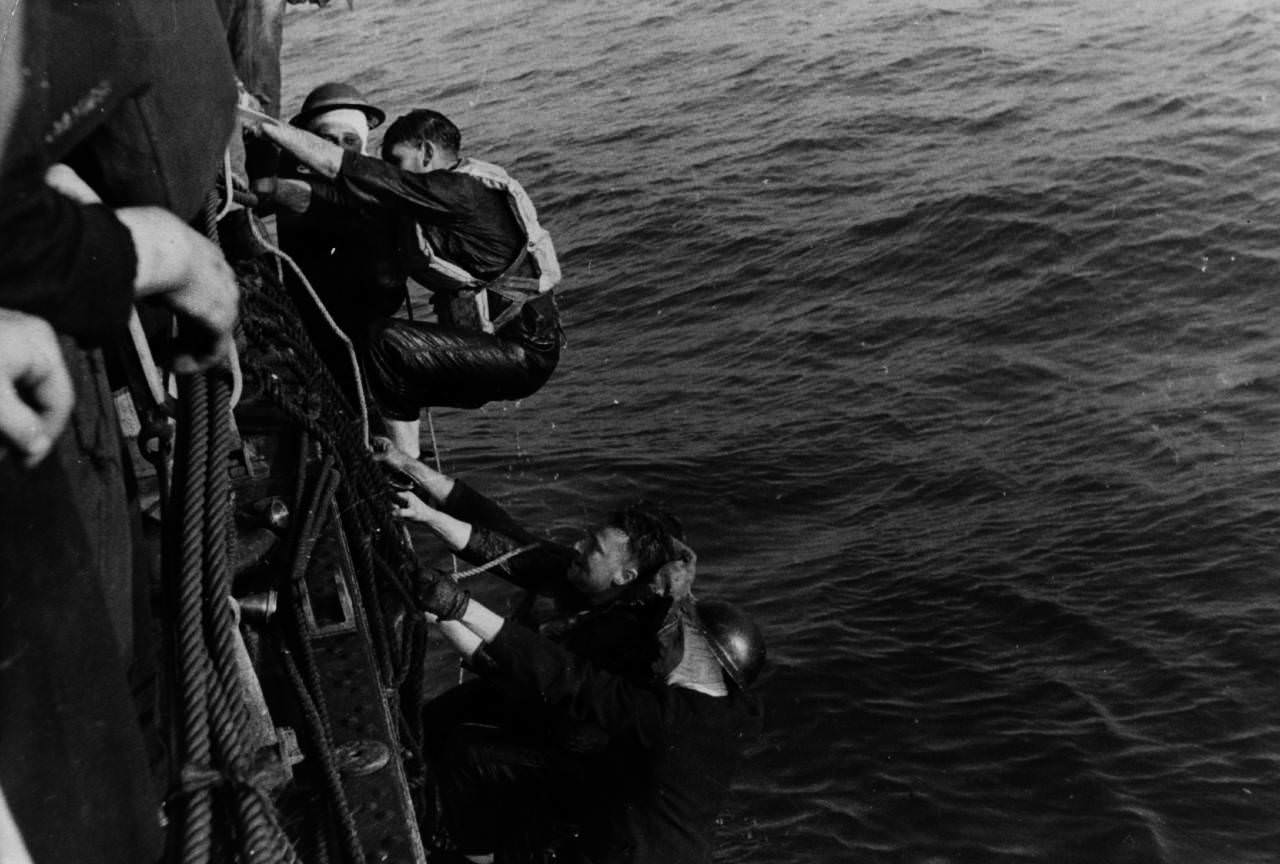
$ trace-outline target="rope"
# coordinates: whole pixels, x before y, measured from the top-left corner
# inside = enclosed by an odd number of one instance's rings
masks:
[[[487,571],[515,557],[538,547],[539,543],[530,543],[507,552],[482,565],[452,574],[456,580],[461,580]]]
[[[329,455],[323,464],[313,490],[307,501],[305,518],[297,536],[290,585],[294,595],[291,606],[299,645],[302,651],[306,678],[287,648],[282,654],[289,677],[312,732],[312,737],[316,744],[325,782],[341,824],[343,837],[352,860],[358,864],[364,864],[365,859],[353,813],[347,799],[333,753],[332,727],[323,698],[318,669],[311,651],[302,612],[302,599],[306,591],[305,574],[320,531],[325,525],[325,517],[331,510],[339,478],[333,467],[333,456]]]
[[[182,495],[179,638],[183,720],[183,766],[177,786],[186,808],[183,823],[182,860],[188,864],[205,864],[236,840],[244,860],[297,863],[297,855],[277,820],[272,803],[252,773],[252,752],[246,737],[248,715],[236,670],[234,613],[225,599],[230,595],[231,525],[231,495],[228,465],[231,449],[229,385],[225,369],[179,379],[179,485]],[[239,831],[213,823],[215,793],[234,796],[226,804],[234,807]]]
[[[228,467],[232,448],[230,401],[231,385],[226,375],[214,370],[207,393],[212,439],[208,454],[207,515],[207,608],[215,659],[221,686],[213,688],[214,732],[230,776],[241,778],[249,776],[253,755],[245,732],[249,727],[249,717],[238,676],[235,639],[237,624],[231,604],[224,601],[231,596],[230,565],[234,535],[230,529],[232,518],[232,499]],[[257,859],[286,862],[297,861],[296,855],[279,825],[264,793],[253,783],[239,782],[234,789],[242,830],[242,847],[251,861]]]
[[[336,498],[343,533],[348,537],[383,692],[403,726],[411,721],[399,707],[400,699],[415,707],[422,701],[421,670],[424,659],[413,648],[425,638],[425,626],[416,615],[407,617],[403,631],[392,627],[383,610],[383,600],[393,593],[408,610],[416,609],[410,585],[418,572],[417,557],[394,518],[383,472],[372,457],[364,424],[356,422],[353,407],[320,357],[300,319],[295,300],[270,273],[278,270],[283,259],[276,255],[274,268],[266,266],[241,274],[244,302],[243,329],[255,353],[246,352],[244,369],[262,398],[279,410],[286,419],[333,460],[333,466],[342,478]],[[421,762],[420,722],[400,741],[413,759]],[[307,456],[315,448],[305,443],[299,450],[298,479],[305,479]],[[297,658],[305,673],[309,667],[305,645]],[[293,499],[302,507],[307,491],[300,485]]]
[[[186,764],[200,770],[209,770],[211,750],[207,700],[208,664],[203,642],[203,605],[202,578],[205,462],[201,457],[208,443],[207,416],[194,408],[195,396],[202,395],[203,377],[189,376],[179,382],[181,420],[178,429],[178,486],[182,491],[182,512],[180,549],[178,634],[179,668],[183,722],[183,756]],[[198,789],[188,797],[183,820],[182,857],[183,864],[206,864],[211,858],[213,836],[211,791],[207,787]]]
[[[432,452],[436,470],[438,473],[443,474],[443,469],[432,414],[429,408],[426,413],[427,415],[427,423],[431,441]],[[450,552],[452,574],[455,581],[462,577],[459,575],[458,566],[458,559],[457,554]]]

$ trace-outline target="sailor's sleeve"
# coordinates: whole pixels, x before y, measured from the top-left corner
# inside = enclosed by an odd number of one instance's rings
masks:
[[[130,232],[107,206],[80,204],[40,183],[25,195],[10,196],[0,209],[0,306],[40,316],[58,330],[93,345],[126,326],[131,309],[137,262]]]
[[[538,537],[517,523],[506,510],[462,481],[455,481],[453,489],[441,508],[445,513],[472,524],[472,532],[468,544],[459,554],[470,563],[480,565],[521,547],[533,546],[499,565],[495,574],[517,586],[538,593],[555,592],[563,582],[563,576],[574,556],[573,549]]]
[[[448,216],[457,211],[458,203],[449,193],[449,189],[435,175],[449,172],[416,173],[405,171],[384,161],[347,150],[343,156],[339,172],[334,181],[340,191],[349,196],[349,200],[364,206],[373,205],[404,211],[417,217]]]

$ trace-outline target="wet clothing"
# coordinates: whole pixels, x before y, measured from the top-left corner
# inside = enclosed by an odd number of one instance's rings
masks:
[[[716,698],[683,687],[644,685],[601,670],[564,648],[510,621],[483,650],[485,660],[479,665],[491,677],[536,694],[553,711],[560,711],[568,718],[598,726],[609,735],[608,749],[592,758],[593,777],[599,778],[581,799],[587,818],[580,820],[579,860],[596,864],[703,864],[711,859],[715,819],[726,798],[745,748],[762,730],[762,711],[756,698],[732,687],[728,696]]]
[[[501,275],[524,247],[525,237],[509,205],[506,194],[489,188],[476,178],[456,171],[442,170],[418,173],[404,171],[382,160],[347,151],[333,186],[335,196],[345,203],[358,207],[385,208],[401,215],[401,250],[413,276],[422,255],[415,235],[419,228],[437,254],[462,267],[481,280],[489,281]],[[521,275],[535,276],[532,264],[525,264]]]
[[[388,318],[372,322],[368,331],[367,364],[369,386],[384,416],[394,420],[417,420],[423,407],[477,408],[493,400],[517,400],[535,393],[549,378],[558,364],[561,336],[554,296],[547,294],[526,303],[518,318],[496,335],[458,330],[431,323]]]
[[[571,547],[541,539],[524,529],[501,507],[462,481],[457,481],[440,510],[473,525],[468,543],[458,556],[477,566],[519,547],[535,542],[537,546],[512,558],[495,568],[493,573],[530,593],[530,601],[539,596],[549,598],[554,608],[548,612],[535,609],[531,602],[516,617],[555,639],[571,651],[605,668],[641,682],[653,679],[666,670],[657,670],[658,648],[654,636],[670,609],[670,601],[644,591],[619,597],[609,604],[592,608],[580,591],[567,581],[566,575],[578,553]]]
[[[416,420],[422,408],[433,406],[473,408],[498,399],[515,400],[535,393],[556,369],[563,339],[555,299],[550,292],[529,300],[515,317],[492,335],[451,326],[450,293],[432,282],[420,245],[419,232],[444,257],[486,282],[500,276],[515,262],[511,276],[535,279],[535,267],[527,260],[518,261],[526,240],[504,193],[487,187],[477,178],[455,171],[405,172],[380,160],[347,151],[334,183],[312,182],[312,197],[362,213],[385,213],[393,222],[391,232],[397,261],[403,271],[431,289],[440,324],[384,317],[369,312],[363,341],[369,387],[384,416],[394,420]],[[496,319],[510,304],[509,299],[488,291],[490,316]]]
[[[467,851],[495,850],[500,860],[524,860],[541,848],[555,848],[560,860],[595,862],[700,862],[709,860],[714,819],[725,798],[744,743],[759,731],[761,713],[755,700],[735,690],[722,699],[662,684],[658,633],[671,606],[665,598],[624,599],[593,609],[565,577],[577,554],[571,547],[538,539],[492,501],[459,480],[440,509],[473,525],[468,544],[458,555],[476,565],[531,542],[538,546],[499,565],[498,575],[527,590],[553,598],[560,616],[542,621],[524,616],[542,637],[512,621],[477,656],[475,666],[483,675],[442,695],[423,712],[428,741],[434,740],[445,817],[459,847]]]

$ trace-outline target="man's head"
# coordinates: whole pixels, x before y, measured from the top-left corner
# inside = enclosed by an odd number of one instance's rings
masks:
[[[647,502],[637,501],[621,507],[577,545],[578,556],[568,572],[568,581],[594,603],[608,602],[632,587],[649,584],[664,564],[675,556],[672,538],[683,540],[683,528],[673,516]]]
[[[290,121],[292,125],[300,127],[353,152],[363,153],[367,146],[370,130],[381,124],[385,118],[384,112],[369,103],[357,89],[345,83],[331,82],[319,86],[309,93],[300,112]]]
[[[382,158],[406,171],[419,173],[451,167],[457,160],[461,145],[461,134],[457,127],[444,115],[428,109],[418,109],[396,119],[387,130],[382,143]]]

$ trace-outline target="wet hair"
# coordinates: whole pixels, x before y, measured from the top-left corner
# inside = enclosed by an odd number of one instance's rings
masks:
[[[637,583],[647,583],[661,567],[676,555],[671,539],[684,541],[684,530],[679,520],[664,509],[648,501],[642,499],[625,503],[611,514],[606,524],[620,530],[627,535],[632,552],[637,562]]]
[[[419,147],[429,143],[438,146],[455,155],[461,148],[461,134],[457,127],[446,117],[438,112],[427,109],[417,109],[396,119],[385,132],[381,147],[381,153],[384,160],[388,159],[396,146],[403,144]]]

